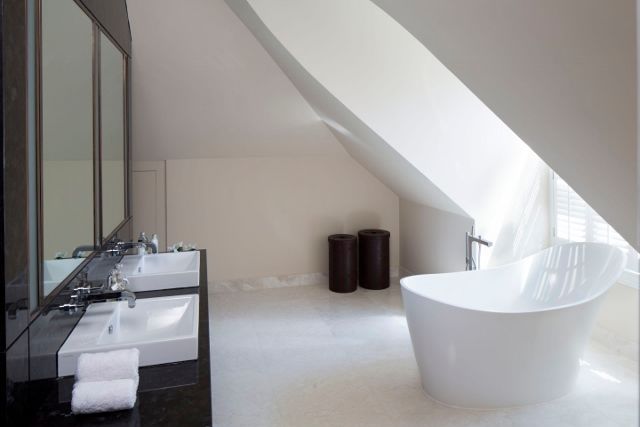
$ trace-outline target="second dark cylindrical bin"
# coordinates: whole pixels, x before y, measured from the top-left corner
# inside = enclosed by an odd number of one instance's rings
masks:
[[[331,291],[341,293],[354,292],[357,288],[357,247],[356,236],[347,234],[335,234],[328,237],[329,245],[329,287]]]
[[[389,246],[390,234],[387,230],[371,229],[367,229],[358,231],[359,259],[359,284],[364,288],[376,290],[388,288],[390,283],[390,271]]]

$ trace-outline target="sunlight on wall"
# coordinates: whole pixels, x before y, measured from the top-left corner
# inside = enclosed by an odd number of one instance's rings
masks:
[[[499,265],[522,258],[548,246],[549,240],[550,209],[549,204],[549,187],[548,183],[550,171],[548,167],[538,159],[528,159],[519,171],[514,174],[513,181],[510,191],[497,191],[504,199],[503,203],[497,210],[496,215],[502,212],[502,216],[492,221],[490,217],[485,220],[489,223],[489,233],[496,236],[494,247],[487,250],[487,262],[481,260],[484,266],[490,266]]]
[[[548,197],[544,178],[546,166],[532,150],[422,44],[387,14],[368,0],[329,0],[322,2],[310,0],[246,0],[271,33],[316,85],[305,92],[305,81],[296,83],[306,97],[318,97],[313,88],[324,90],[346,107],[346,113],[335,107],[336,115],[353,114],[409,164],[394,171],[396,176],[406,174],[408,168],[415,168],[464,212],[474,219],[477,233],[496,243],[495,249],[483,249],[482,265],[494,265],[514,260],[548,246]],[[404,195],[427,190],[420,188],[393,190],[411,202],[439,208],[438,200],[419,200]],[[297,69],[282,52],[270,51],[276,61],[285,61],[284,71]],[[360,142],[370,145],[371,150],[384,151],[371,138]],[[368,159],[359,159],[367,169],[374,170],[379,166],[367,163]],[[338,134],[349,135],[355,130],[336,127]],[[344,123],[347,128],[349,121],[338,117],[328,123]],[[263,29],[256,32],[259,38],[265,37]],[[418,181],[406,181],[406,185],[416,185]],[[273,50],[273,43],[262,42]],[[462,234],[450,239],[465,239]]]

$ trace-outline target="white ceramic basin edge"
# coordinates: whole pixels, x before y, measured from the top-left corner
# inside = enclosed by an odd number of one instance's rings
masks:
[[[127,288],[133,292],[140,292],[154,290],[161,290],[199,286],[200,254],[197,250],[188,252],[179,252],[126,256],[122,258],[123,271],[129,282]]]
[[[138,299],[135,308],[128,308],[126,301],[95,303],[90,306],[58,352],[58,376],[74,375],[79,355],[83,353],[91,353],[130,348],[138,348],[140,352],[139,366],[146,366],[198,359],[198,350],[199,296],[195,294],[154,298]]]

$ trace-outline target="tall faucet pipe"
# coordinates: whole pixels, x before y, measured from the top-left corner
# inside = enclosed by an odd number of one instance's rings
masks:
[[[466,270],[474,270],[478,268],[478,264],[475,260],[473,254],[473,242],[478,243],[478,257],[479,259],[481,248],[481,244],[490,248],[493,244],[492,242],[482,239],[482,236],[473,236],[474,230],[472,226],[472,233],[466,232]]]

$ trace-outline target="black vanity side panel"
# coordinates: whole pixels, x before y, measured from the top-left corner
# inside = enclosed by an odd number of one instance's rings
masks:
[[[0,387],[0,397],[3,403],[0,406],[0,421],[4,425],[8,425],[8,418],[7,414],[8,404],[3,402],[8,402],[7,395],[7,384],[8,382],[6,364],[6,353],[3,348],[0,354],[0,374],[6,379],[2,383]]]
[[[3,212],[4,239],[3,244],[4,278],[4,310],[3,317],[6,323],[5,332],[4,349],[8,349],[11,344],[27,327],[29,321],[28,252],[28,187],[27,126],[26,27],[26,2],[22,0],[2,0],[2,70],[3,132],[2,136],[4,160],[3,167],[3,206],[7,207]]]
[[[1,351],[0,366],[5,378],[0,388],[2,413],[0,419],[3,425],[19,425],[13,420],[27,418],[29,351],[28,347],[29,297],[27,268],[28,264],[27,146],[26,49],[26,2],[19,0],[0,0],[0,85],[0,134],[2,138],[2,174],[0,180],[0,236],[3,252],[0,258],[0,267],[4,288],[0,295],[2,306]]]
[[[29,345],[28,338],[29,330],[27,329],[13,344],[6,353],[3,368],[5,369],[6,381],[4,385],[6,392],[6,422],[2,425],[16,426],[24,424],[30,415],[29,404]]]
[[[126,0],[75,0],[79,3],[91,14],[95,17],[109,34],[130,57],[131,51],[132,41],[127,9]]]
[[[34,381],[53,378],[57,378],[57,352],[82,316],[82,311],[71,314],[56,309],[61,305],[69,302],[70,295],[75,287],[81,286],[75,277],[70,283],[56,295],[32,322],[29,327],[30,373],[30,380]],[[94,258],[84,270],[88,272],[95,264],[100,264],[100,260]],[[110,269],[113,265],[113,261],[109,265]]]
[[[0,151],[0,157],[2,161],[2,165],[4,165],[4,102],[3,69],[3,55],[4,51],[2,41],[4,38],[2,33],[4,28],[3,21],[3,0],[0,0],[0,138],[2,138],[2,145]],[[3,248],[4,255],[4,166],[3,171],[0,175],[0,247]],[[0,330],[0,342],[4,343],[0,348],[3,355],[0,361],[0,365],[4,370],[4,366],[6,347],[6,321],[3,320]],[[0,259],[0,273],[3,281],[5,278],[5,260],[3,255]],[[5,291],[0,292],[0,303],[3,308],[3,319],[5,310]],[[4,409],[3,416],[0,420],[4,420]]]

